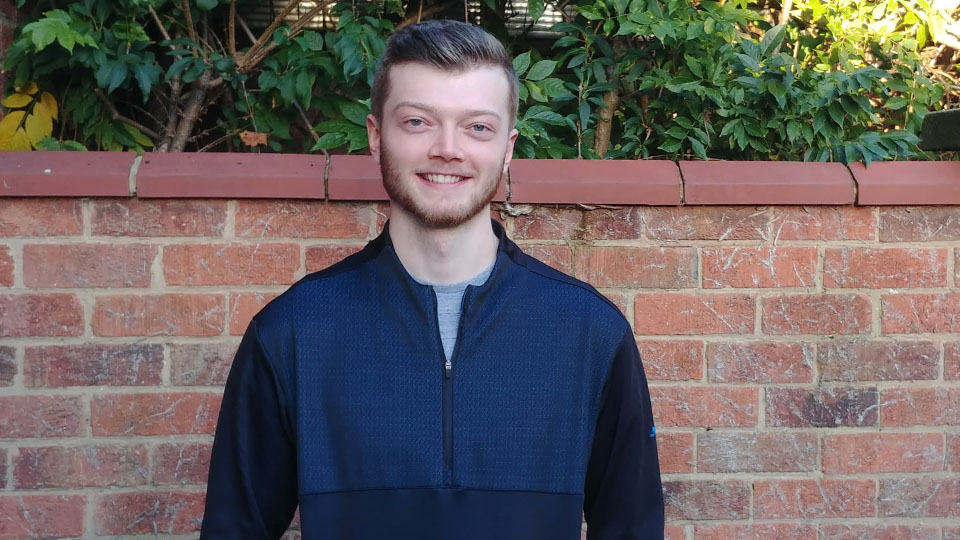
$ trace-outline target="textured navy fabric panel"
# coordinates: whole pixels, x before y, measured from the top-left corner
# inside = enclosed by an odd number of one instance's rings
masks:
[[[548,493],[483,491],[451,488],[431,489],[379,490],[303,496],[301,504],[301,524],[303,537],[332,540],[579,540],[581,531],[581,496]]]

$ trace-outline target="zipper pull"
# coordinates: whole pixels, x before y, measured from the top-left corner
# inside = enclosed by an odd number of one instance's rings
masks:
[[[452,363],[450,359],[446,359],[444,366],[445,376],[447,379],[451,378],[452,372]]]

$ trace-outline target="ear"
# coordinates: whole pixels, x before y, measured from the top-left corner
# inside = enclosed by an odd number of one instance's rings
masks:
[[[505,152],[503,168],[502,173],[506,174],[508,170],[512,157],[514,150],[515,142],[518,136],[518,130],[513,129],[509,135],[507,147]]]
[[[381,139],[381,130],[378,121],[372,114],[368,114],[366,118],[366,125],[368,136],[368,141],[370,153],[378,164],[380,161]]]

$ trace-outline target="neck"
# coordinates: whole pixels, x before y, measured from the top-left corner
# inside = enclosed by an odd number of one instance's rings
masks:
[[[389,229],[390,239],[403,266],[410,274],[422,281],[438,284],[457,283],[471,278],[490,266],[495,260],[499,241],[491,228],[489,206],[468,221],[454,228],[440,229],[425,227],[412,216],[397,205],[392,205]]]

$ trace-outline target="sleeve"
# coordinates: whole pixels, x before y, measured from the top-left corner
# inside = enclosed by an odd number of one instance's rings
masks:
[[[291,419],[280,379],[262,347],[254,320],[247,329],[234,360],[225,386],[211,458],[204,514],[200,536],[201,540],[279,539],[290,524],[298,503],[296,452]]]
[[[639,353],[631,331],[628,330],[616,352],[605,383],[586,475],[584,494],[584,513],[587,524],[587,540],[651,540],[664,538],[664,500],[662,491],[653,418],[648,388]]]

